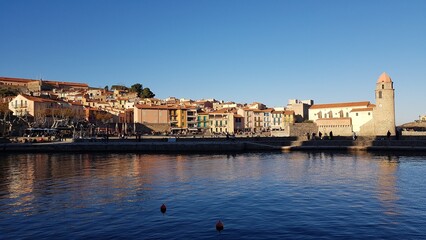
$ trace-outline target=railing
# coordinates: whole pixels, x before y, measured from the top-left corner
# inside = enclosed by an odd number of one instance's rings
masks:
[[[28,108],[28,105],[19,105],[21,104],[13,106],[15,109],[22,108]]]

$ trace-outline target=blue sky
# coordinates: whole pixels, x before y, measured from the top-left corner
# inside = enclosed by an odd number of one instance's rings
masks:
[[[94,87],[117,84],[130,85],[140,83],[149,88],[160,98],[172,96],[191,99],[214,98],[228,101],[249,102],[260,101],[271,107],[287,105],[288,99],[312,99],[317,103],[329,103],[367,100],[374,103],[374,90],[376,81],[382,72],[387,72],[393,80],[396,91],[397,124],[413,121],[421,114],[426,114],[426,1],[418,0],[402,1],[380,0],[336,1],[318,0],[270,1],[227,0],[165,1],[161,0],[145,1],[75,0],[71,1],[41,0],[36,1],[0,0],[0,76],[80,82],[84,82]]]

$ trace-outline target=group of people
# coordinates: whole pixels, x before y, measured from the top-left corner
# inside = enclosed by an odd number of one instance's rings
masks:
[[[309,133],[306,133],[307,140],[311,140],[310,139],[314,140],[318,139],[322,140],[323,139],[327,139],[332,140],[333,138],[333,133],[331,130],[327,136],[327,133],[324,134],[324,137],[321,131],[318,132],[318,133],[318,137],[317,139],[316,133],[309,134],[311,133],[307,132]]]
[[[309,134],[311,133],[307,132],[309,133],[306,133],[307,140],[326,139],[332,140],[333,138],[333,133],[334,132],[330,131],[328,136],[326,132],[323,139],[323,135],[321,131],[319,131],[318,134],[318,138],[316,137],[316,133]],[[352,138],[354,141],[357,140],[358,137],[354,131],[352,131]],[[386,136],[389,141],[391,138],[391,132],[389,131],[388,130]],[[397,140],[399,136],[398,131],[397,130],[396,137]]]

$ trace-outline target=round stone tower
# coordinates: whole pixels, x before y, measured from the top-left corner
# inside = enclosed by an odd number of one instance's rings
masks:
[[[383,72],[378,79],[376,85],[375,96],[376,102],[376,106],[373,113],[375,129],[375,136],[383,136],[387,135],[388,130],[393,137],[395,134],[395,107],[394,92],[393,83],[390,77],[384,72]]]

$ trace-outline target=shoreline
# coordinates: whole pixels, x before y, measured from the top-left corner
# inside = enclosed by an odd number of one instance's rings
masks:
[[[58,141],[34,143],[1,143],[0,146],[1,153],[70,153],[74,152],[119,153],[133,153],[137,152],[144,153],[232,153],[251,152],[272,151],[283,152],[306,151],[375,152],[393,152],[397,151],[406,152],[417,152],[426,153],[426,140],[391,140],[375,139],[355,141],[345,139],[327,140],[299,140],[296,138],[281,138],[259,137],[257,138],[237,138],[233,139],[219,138],[161,138],[143,139],[141,142],[134,139],[112,139],[108,140],[78,139],[71,141]]]

